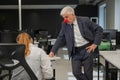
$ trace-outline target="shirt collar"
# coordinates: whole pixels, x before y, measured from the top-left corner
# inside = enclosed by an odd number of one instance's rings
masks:
[[[75,19],[76,20],[72,23],[75,25],[77,24],[77,20]]]

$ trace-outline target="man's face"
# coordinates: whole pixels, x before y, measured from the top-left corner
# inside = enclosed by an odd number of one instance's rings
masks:
[[[68,20],[68,24],[72,24],[73,23],[75,19],[75,15],[73,14],[64,14],[63,17],[64,19]]]

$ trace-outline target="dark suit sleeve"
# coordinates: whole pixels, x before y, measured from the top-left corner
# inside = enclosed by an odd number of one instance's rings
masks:
[[[94,38],[93,43],[97,45],[99,45],[101,42],[103,30],[102,27],[95,23],[91,21],[87,18],[87,20],[86,20],[88,28],[90,29],[94,36]]]
[[[65,32],[64,24],[62,24],[62,27],[60,32],[55,43],[52,48],[51,51],[55,53],[57,52],[59,48],[65,46],[66,42],[65,39],[64,30]]]

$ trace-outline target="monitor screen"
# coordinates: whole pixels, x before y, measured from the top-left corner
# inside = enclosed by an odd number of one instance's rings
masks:
[[[39,31],[39,36],[42,38],[47,38],[48,32],[49,31]]]
[[[116,46],[120,46],[120,32],[117,32],[116,35]]]
[[[116,39],[116,34],[117,30],[113,29],[106,29],[102,32],[109,32],[111,37],[111,39]]]
[[[47,39],[48,35],[48,31],[46,30],[35,30],[34,33],[34,35],[37,41],[40,39]]]
[[[20,32],[14,32],[8,31],[10,32],[0,32],[0,43],[16,43],[16,38],[19,33]]]

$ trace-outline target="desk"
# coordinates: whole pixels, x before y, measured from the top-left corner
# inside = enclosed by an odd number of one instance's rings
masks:
[[[120,69],[120,64],[117,62],[120,62],[120,52],[114,51],[100,51],[100,56],[102,57],[107,61],[113,65],[117,68]]]
[[[120,52],[116,51],[100,51],[100,53],[99,60],[100,58],[99,62],[103,64],[105,67],[105,80],[111,80],[108,78],[109,74],[108,75],[109,67],[109,62],[111,64],[118,69],[120,69]],[[102,58],[106,61],[104,62],[100,61],[103,59]],[[98,76],[99,76],[99,75],[98,74]]]
[[[52,63],[53,66],[53,63],[53,62],[57,60],[61,59],[61,57],[53,56],[55,57],[49,57]],[[53,67],[53,74],[54,78],[51,80],[55,80],[55,68]]]
[[[53,61],[61,59],[61,57],[53,56],[55,57],[49,57],[51,61]]]

